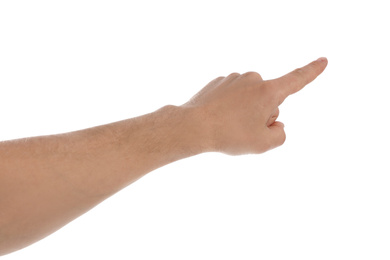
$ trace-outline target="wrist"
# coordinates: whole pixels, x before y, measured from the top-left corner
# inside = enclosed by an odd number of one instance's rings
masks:
[[[172,126],[174,130],[172,131],[175,139],[178,145],[186,156],[190,156],[206,152],[209,152],[213,150],[212,140],[210,132],[205,119],[205,114],[197,107],[167,105],[158,110],[168,115],[171,121]]]

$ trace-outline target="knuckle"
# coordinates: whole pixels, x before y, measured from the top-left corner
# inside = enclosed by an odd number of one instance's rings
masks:
[[[298,75],[302,75],[304,71],[302,68],[297,68],[293,71]]]
[[[297,80],[300,82],[304,82],[303,81],[305,77],[305,70],[302,68],[298,68],[294,70],[292,74],[295,78]]]
[[[262,80],[262,78],[260,74],[256,72],[250,71],[251,72],[247,72],[242,75],[243,77],[254,80]]]
[[[219,76],[221,77],[218,77],[211,81],[209,84],[217,84],[225,78],[224,76]]]
[[[231,73],[227,76],[230,78],[235,78],[240,76],[240,74],[236,72],[232,72],[234,73]]]

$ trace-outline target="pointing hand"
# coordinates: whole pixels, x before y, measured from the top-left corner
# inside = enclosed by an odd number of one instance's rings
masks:
[[[279,78],[271,80],[263,80],[261,76],[255,72],[248,72],[241,75],[237,73],[233,73],[226,77],[219,77],[215,79],[208,84],[189,101],[181,107],[194,108],[200,113],[202,119],[201,121],[207,134],[207,141],[211,150],[233,155],[251,153],[261,153],[281,145],[285,142],[286,136],[283,123],[276,121],[279,114],[278,106],[290,95],[299,91],[323,72],[327,65],[327,58],[321,58],[301,68],[295,70]]]

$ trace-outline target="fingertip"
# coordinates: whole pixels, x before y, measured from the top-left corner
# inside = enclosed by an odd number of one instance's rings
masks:
[[[308,81],[307,84],[311,82],[312,81],[324,71],[327,66],[328,62],[327,58],[325,57],[321,57],[319,58],[308,65],[307,67],[312,67],[314,73],[310,76]]]
[[[319,62],[328,62],[327,58],[325,57],[321,57],[316,60]]]

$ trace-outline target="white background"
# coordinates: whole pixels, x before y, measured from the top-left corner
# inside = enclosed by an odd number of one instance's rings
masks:
[[[390,243],[389,88],[390,50],[388,1],[335,1],[284,0],[262,1],[88,1],[83,0],[53,1],[4,1],[0,2],[0,140],[72,131],[148,113],[168,104],[181,105],[212,79],[234,72],[258,71],[265,80],[278,77],[321,56],[326,56],[330,62],[324,73],[315,81],[283,103],[280,118],[286,125],[287,141],[283,146],[264,154],[233,157],[215,153],[199,155],[161,168],[149,174],[50,236],[31,246],[1,258],[5,260],[34,259],[298,259],[390,259]]]

